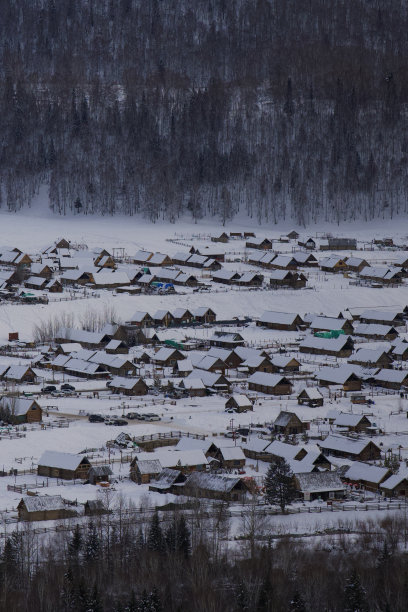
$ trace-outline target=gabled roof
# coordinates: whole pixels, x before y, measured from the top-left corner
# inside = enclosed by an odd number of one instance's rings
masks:
[[[380,484],[380,488],[383,488],[388,490],[392,490],[400,484],[405,480],[407,480],[408,482],[408,469],[403,469],[402,471],[397,474],[391,476]]]
[[[342,330],[344,326],[347,323],[347,319],[343,319],[332,317],[318,316],[313,318],[310,325],[311,329],[334,330]]]
[[[361,324],[354,325],[354,335],[367,335],[378,336],[382,337],[387,335],[393,332],[398,333],[394,327],[388,325],[378,324],[365,324],[359,323]]]
[[[387,475],[390,471],[389,468],[383,467],[379,467],[360,462],[353,462],[344,474],[344,477],[350,480],[355,481],[364,480],[373,483],[379,484]]]
[[[315,373],[317,379],[323,381],[330,382],[343,385],[351,378],[355,379],[359,377],[356,375],[352,366],[344,364],[338,367],[324,367],[319,370]]]
[[[240,482],[240,478],[232,478],[222,475],[203,472],[193,472],[187,479],[185,485],[190,488],[194,488],[223,493],[228,493]]]
[[[324,441],[318,442],[318,446],[324,449],[343,452],[354,455],[358,455],[371,443],[375,445],[375,443],[370,440],[366,439],[356,439],[348,438],[342,435],[330,434]]]
[[[48,450],[43,453],[38,462],[39,466],[51,467],[73,471],[75,471],[83,461],[89,464],[88,458],[84,455],[81,455],[66,453],[58,451],[52,451]]]
[[[335,472],[325,471],[326,472],[306,473],[302,473],[296,474],[296,478],[299,484],[299,488],[304,494],[305,492],[312,493],[321,493],[329,491],[343,491],[346,487],[342,482],[339,475]]]
[[[306,337],[300,344],[298,348],[309,348],[321,350],[326,350],[336,352],[340,351],[352,340],[350,336],[342,335],[337,338],[322,338],[311,336]]]
[[[256,372],[249,377],[248,378],[248,383],[251,383],[264,386],[270,387],[274,387],[282,383],[287,385],[287,383],[291,384],[290,381],[283,376],[278,374],[272,374],[265,372]]]
[[[272,323],[279,324],[294,325],[295,321],[299,315],[295,313],[291,313],[270,311],[266,311],[260,316],[259,321],[262,323]]]
[[[66,506],[63,499],[60,495],[55,495],[51,496],[45,495],[43,496],[24,496],[20,503],[23,503],[25,505],[27,512],[52,511],[64,509]]]

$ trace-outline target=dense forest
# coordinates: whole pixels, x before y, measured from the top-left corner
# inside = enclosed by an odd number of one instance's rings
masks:
[[[367,612],[406,612],[408,598],[408,570],[406,522],[389,517],[377,523],[365,519],[349,534],[352,521],[330,534],[323,532],[318,537],[301,539],[287,535],[276,536],[268,529],[254,544],[248,520],[242,539],[234,542],[229,534],[231,526],[226,509],[222,503],[210,513],[211,517],[167,513],[162,519],[156,513],[145,520],[141,514],[129,521],[125,514],[96,517],[69,532],[62,523],[56,533],[41,536],[28,523],[5,539],[0,558],[0,608],[9,612]]]
[[[241,210],[259,221],[277,222],[287,217],[298,223],[380,218],[408,212],[408,136],[407,125],[408,91],[408,4],[401,0],[161,0],[0,0],[0,206],[12,212],[32,202],[41,185],[47,186],[52,211],[62,214],[142,214],[152,221],[163,218],[173,222],[183,213],[195,220],[214,215],[224,223]]]

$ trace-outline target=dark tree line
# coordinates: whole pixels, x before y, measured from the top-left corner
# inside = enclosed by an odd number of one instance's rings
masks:
[[[288,216],[300,223],[323,220],[388,217],[407,210],[407,189],[408,7],[404,0],[317,0],[301,2],[294,0],[109,0],[0,0],[0,205],[12,211],[31,201],[42,185],[46,185],[52,209],[59,213],[91,214],[142,213],[152,220],[162,217],[172,221],[186,211],[196,220],[208,215],[228,220],[240,209],[257,218],[276,222]]]
[[[221,532],[222,547],[215,543],[214,534],[222,521],[222,512],[208,520],[203,513],[195,512],[186,517],[179,513],[164,520],[156,514],[144,521],[140,515],[134,521],[124,521],[125,514],[97,517],[70,532],[61,531],[46,535],[37,535],[25,524],[25,533],[16,530],[6,539],[0,555],[0,609],[10,612],[177,612],[186,610],[222,612],[366,612],[370,610],[404,612],[408,598],[408,559],[406,551],[406,523],[393,517],[377,522],[363,520],[356,531],[349,535],[346,529],[331,536],[310,540],[281,536],[274,540],[269,536],[258,540],[255,550],[249,557],[244,542],[227,542]]]

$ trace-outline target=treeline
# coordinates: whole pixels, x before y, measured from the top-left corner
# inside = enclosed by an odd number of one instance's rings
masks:
[[[11,212],[32,201],[42,184],[47,186],[51,208],[58,213],[92,214],[142,213],[152,221],[163,218],[173,221],[186,212],[196,220],[206,216],[217,216],[224,222],[241,210],[261,221],[277,222],[287,216],[300,223],[388,217],[406,211],[408,137],[403,127],[407,117],[408,77],[407,3],[403,0],[342,0],[303,2],[296,0],[171,0],[0,0],[0,205]]]
[[[304,541],[288,536],[273,538],[267,535],[259,540],[254,548],[248,547],[245,535],[238,541],[228,536],[230,524],[222,507],[208,521],[195,514],[187,517],[177,513],[163,521],[156,513],[146,522],[125,521],[123,517],[97,517],[70,532],[59,532],[51,536],[35,535],[28,524],[24,524],[25,532],[15,531],[6,540],[0,559],[0,608],[9,612],[178,612],[183,611],[212,612],[327,612],[405,611],[408,598],[408,559],[406,551],[406,522],[392,518],[380,522],[366,521],[349,534],[345,526],[331,537],[323,536]]]

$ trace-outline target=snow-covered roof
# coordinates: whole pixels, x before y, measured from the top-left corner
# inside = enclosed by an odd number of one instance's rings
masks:
[[[391,476],[383,482],[380,484],[380,488],[385,488],[383,489],[391,490],[393,489],[404,481],[405,479],[408,480],[408,469],[403,470],[397,474]]]
[[[282,375],[277,374],[273,374],[265,372],[256,372],[249,377],[248,378],[248,383],[251,383],[268,387],[274,387],[281,383],[284,378]]]
[[[334,425],[341,427],[354,427],[358,425],[362,419],[363,419],[364,415],[360,414],[345,413],[339,412],[334,421]]]
[[[396,309],[388,310],[372,309],[363,311],[360,315],[360,320],[371,320],[375,321],[375,320],[388,322],[391,324],[395,318],[401,317],[403,314],[400,310]]]
[[[337,338],[323,338],[312,336],[307,337],[300,343],[299,348],[309,348],[321,350],[327,350],[335,352],[340,352],[349,340],[351,336],[342,335]]]
[[[52,511],[64,509],[66,507],[62,497],[59,495],[53,495],[51,496],[45,495],[43,496],[24,496],[21,501],[23,502],[26,508],[27,512]]]
[[[185,485],[191,488],[203,489],[209,491],[213,491],[225,493],[229,492],[240,482],[240,478],[232,478],[224,475],[202,472],[193,472],[187,479]]]
[[[129,390],[133,389],[134,386],[140,381],[144,382],[143,379],[139,378],[128,378],[117,376],[110,381],[109,386],[109,387],[114,388]]]
[[[315,373],[318,380],[343,385],[353,374],[357,376],[354,371],[353,368],[348,365],[344,364],[337,368],[333,367],[324,367],[319,370]]]
[[[324,449],[335,451],[345,452],[353,455],[359,455],[367,446],[371,441],[367,439],[354,439],[348,438],[342,435],[330,434],[324,441],[318,442],[318,446]]]
[[[26,373],[30,366],[26,365],[11,365],[5,374],[4,373],[4,378],[11,380],[20,380]]]
[[[272,323],[279,324],[292,325],[295,321],[295,320],[299,315],[295,313],[291,313],[271,311],[266,311],[260,316],[259,321],[262,323]]]
[[[355,354],[352,356],[352,360],[357,362],[366,363],[370,362],[375,363],[383,356],[385,352],[383,348],[371,349],[366,349],[362,348],[357,350]]]
[[[306,492],[311,493],[317,493],[329,491],[343,491],[346,487],[342,482],[339,475],[335,472],[325,471],[326,472],[306,473],[301,473],[296,475],[300,490],[304,493]]]
[[[408,371],[406,370],[381,369],[374,377],[376,381],[396,383],[402,384],[408,376]]]
[[[319,389],[316,387],[307,387],[303,389],[300,391],[306,393],[309,399],[312,400],[319,400],[323,398],[323,396]]]
[[[8,408],[13,415],[18,416],[25,415],[31,408],[36,403],[33,399],[29,398],[19,397],[2,397],[0,401],[0,405],[4,408]]]
[[[246,395],[242,394],[232,394],[231,398],[233,399],[238,407],[245,407],[249,405],[252,405],[252,403]]]
[[[229,447],[221,447],[220,450],[223,460],[227,461],[236,460],[240,460],[244,459],[245,461],[245,456],[241,447],[239,446],[233,446]]]
[[[347,321],[346,319],[341,319],[333,317],[317,316],[312,321],[310,325],[311,329],[317,329],[330,331],[331,330],[342,330]]]
[[[277,440],[273,440],[265,449],[265,451],[275,456],[280,457],[286,459],[293,459],[303,448],[302,446],[284,443]]]
[[[389,468],[383,467],[379,467],[360,462],[353,462],[346,472],[344,473],[344,477],[352,481],[357,481],[364,480],[373,483],[379,484],[389,472]]]
[[[38,462],[38,466],[52,467],[74,471],[77,469],[80,464],[87,457],[84,455],[80,455],[55,451],[48,450],[43,453]]]
[[[378,336],[383,337],[389,334],[394,328],[391,326],[380,324],[358,324],[354,326],[354,335]]]
[[[198,448],[189,450],[177,451],[173,448],[170,450],[163,448],[157,449],[153,452],[144,452],[138,453],[135,457],[137,461],[146,460],[158,459],[162,467],[174,467],[178,466],[182,467],[202,465],[208,465],[208,461],[202,449]]]

